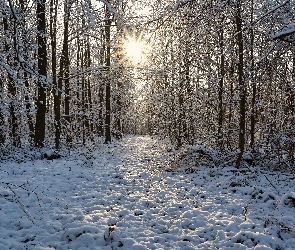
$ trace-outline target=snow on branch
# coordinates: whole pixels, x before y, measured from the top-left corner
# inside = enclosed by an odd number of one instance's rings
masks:
[[[127,22],[123,16],[119,14],[117,10],[116,11],[115,7],[113,7],[109,0],[100,0],[106,7],[107,8],[109,12],[113,14],[115,19],[118,20],[119,20],[123,23],[126,24]]]
[[[290,25],[284,30],[278,33],[277,33],[271,37],[275,40],[278,39],[289,42],[294,42],[295,40],[295,22],[294,22]]]
[[[289,0],[286,1],[282,3],[283,4],[278,5],[272,9],[268,11],[268,12],[261,16],[257,19],[252,22],[251,25],[253,25],[257,23],[263,19],[267,16],[279,9],[283,7],[285,5],[291,1]]]
[[[192,1],[190,0],[179,0],[174,6],[172,9],[173,11],[177,11],[179,8],[185,5],[190,2]]]

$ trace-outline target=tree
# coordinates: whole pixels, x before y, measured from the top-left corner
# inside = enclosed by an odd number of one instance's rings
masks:
[[[109,78],[106,82],[105,96],[106,100],[106,106],[105,125],[105,142],[106,144],[111,143],[111,83]],[[111,44],[110,46],[111,38],[111,23],[112,25],[111,17],[111,13],[109,9],[109,6],[106,6],[105,17],[105,29],[106,49],[106,54],[105,63],[108,70],[109,71],[110,71],[111,61]]]
[[[60,71],[63,73],[59,76],[62,77],[64,81],[65,97],[64,107],[65,113],[66,128],[67,132],[66,135],[67,135],[66,139],[68,144],[72,143],[71,128],[70,107],[70,82],[69,75],[70,71],[69,52],[69,44],[68,40],[69,34],[69,24],[71,5],[73,4],[72,0],[65,0],[64,5],[64,24],[63,41],[62,56],[63,64],[62,62]]]
[[[5,136],[4,123],[5,125],[4,120],[4,113],[3,115],[4,107],[3,109],[4,105],[4,102],[1,100],[3,100],[4,92],[4,88],[2,78],[0,80],[0,101],[1,99],[0,104],[0,145],[4,144],[5,142]]]
[[[36,104],[37,108],[35,128],[35,146],[40,147],[44,147],[45,131],[46,124],[45,122],[46,116],[45,118],[46,112],[46,102],[47,80],[47,59],[46,36],[46,0],[39,0],[37,3],[37,13],[36,11],[37,19],[37,28],[38,34],[37,32],[38,50],[37,52],[38,56],[38,95]]]
[[[255,140],[255,114],[256,96],[257,88],[254,76],[253,77],[253,72],[251,72],[252,93],[251,108],[251,115],[250,134],[250,147],[253,148]],[[252,26],[250,29],[250,55],[251,67],[251,71],[255,70],[254,69],[254,29]],[[251,23],[253,23],[254,19],[254,4],[253,0],[251,0],[251,15],[250,13],[251,19]]]
[[[225,18],[224,14],[221,14],[220,22],[220,26],[218,27],[219,33],[219,39],[220,59],[219,72],[219,76],[218,97],[219,104],[218,105],[218,143],[221,150],[223,147],[223,134],[222,136],[223,130],[223,126],[224,114],[223,103],[224,87],[225,69],[225,65],[224,36],[224,29],[223,25]]]
[[[57,47],[57,43],[56,39],[57,33],[57,16],[58,0],[51,0],[50,7],[50,26],[51,48],[51,55],[52,77],[53,92],[54,100],[54,116],[55,138],[55,147],[57,150],[60,146],[61,128],[61,112],[60,108],[61,102],[61,93],[62,85],[60,81],[57,81]]]
[[[235,15],[236,21],[237,40],[238,52],[238,81],[240,110],[239,119],[239,138],[238,145],[239,151],[236,163],[236,167],[239,168],[241,164],[242,158],[244,151],[245,147],[246,119],[246,105],[247,91],[244,76],[244,48],[243,33],[242,28],[243,28],[242,5],[241,0],[238,0],[236,4],[236,17]]]
[[[10,133],[9,133],[12,139],[13,146],[19,147],[21,146],[18,124],[16,106],[17,106],[16,97],[16,80],[17,75],[13,74],[13,70],[8,70],[8,90],[10,99],[9,108],[10,118],[9,116]],[[17,26],[16,22],[17,22],[16,12],[10,1],[10,15],[6,13],[3,17],[3,25],[4,31],[6,35],[11,34],[16,34],[17,30]],[[6,40],[5,43],[5,49],[7,56],[7,62],[12,64],[12,68],[17,68],[17,57],[16,52],[17,54],[16,46],[18,46],[16,38],[12,36],[12,43],[13,45],[12,49]]]

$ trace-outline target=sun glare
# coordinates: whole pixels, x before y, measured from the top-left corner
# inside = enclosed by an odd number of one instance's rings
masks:
[[[119,59],[116,65],[123,65],[127,68],[131,66],[133,68],[144,67],[150,62],[151,46],[144,37],[144,32],[143,30],[136,32],[136,29],[130,30],[124,29],[122,36],[117,40],[119,41],[117,54]]]
[[[141,42],[133,38],[128,38],[124,43],[124,48],[126,55],[127,58],[134,64],[138,64],[142,62],[143,61],[144,51],[144,44]]]
[[[143,42],[140,41],[135,39],[132,37],[131,37],[125,41],[124,44],[124,48],[126,56],[131,63],[133,64],[137,64],[141,63],[144,59],[144,46]]]

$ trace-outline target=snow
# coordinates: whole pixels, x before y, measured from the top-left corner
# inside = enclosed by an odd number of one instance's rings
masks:
[[[257,250],[278,249],[295,249],[295,176],[284,171],[275,172],[265,169],[261,172],[239,171],[230,166],[220,167],[196,166],[193,171],[185,171],[187,166],[182,166],[178,169],[165,171],[165,167],[169,162],[168,144],[149,137],[131,136],[110,145],[97,144],[62,153],[60,158],[49,160],[40,156],[37,152],[18,154],[12,158],[3,158],[0,164],[1,177],[0,190],[0,249],[36,249],[40,250],[63,249],[136,249],[253,249]],[[271,185],[265,176],[274,183],[275,188]]]
[[[286,28],[282,31],[277,33],[272,36],[273,39],[282,39],[290,42],[294,41],[294,37],[291,36],[294,35],[295,31],[295,22],[293,23],[292,23]],[[288,39],[287,36],[290,36]]]

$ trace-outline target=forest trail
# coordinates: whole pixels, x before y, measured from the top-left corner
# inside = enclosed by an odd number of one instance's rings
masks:
[[[70,155],[60,159],[53,160],[37,159],[27,160],[17,164],[12,161],[3,161],[0,165],[2,183],[0,187],[0,230],[2,234],[0,238],[0,249],[94,249],[182,249],[295,249],[295,223],[294,214],[295,208],[292,201],[295,183],[294,176],[286,173],[266,173],[275,183],[277,190],[272,187],[264,177],[256,173],[234,174],[234,169],[230,167],[219,169],[200,166],[188,174],[184,165],[176,171],[169,172],[164,170],[171,162],[172,154],[167,153],[170,144],[144,136],[130,136],[110,145],[90,146],[72,151]]]

